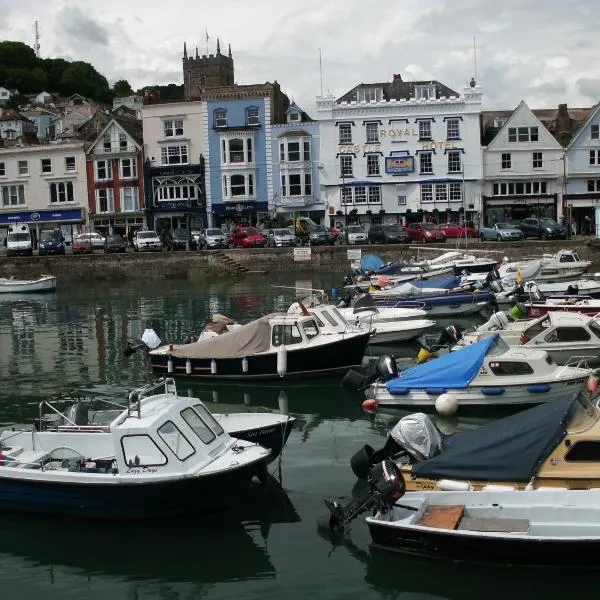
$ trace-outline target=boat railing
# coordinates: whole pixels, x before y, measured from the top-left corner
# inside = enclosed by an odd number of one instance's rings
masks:
[[[588,361],[593,361],[597,359],[597,357],[590,355],[572,355],[567,361],[561,368],[558,375],[561,376],[566,367],[586,369],[592,372],[593,370],[589,365]]]
[[[70,399],[61,396],[50,400],[43,400],[39,403],[38,410],[38,423],[41,428],[44,421],[44,409],[47,408],[58,416],[69,425],[58,425],[57,428],[59,430],[63,427],[68,427],[82,429],[88,426],[78,424],[68,418],[64,412],[56,408],[53,404],[59,401],[63,402]],[[127,408],[127,406],[102,398],[77,397],[72,399],[73,402],[82,403],[101,403],[123,410]],[[98,426],[91,425],[88,427],[96,427]]]

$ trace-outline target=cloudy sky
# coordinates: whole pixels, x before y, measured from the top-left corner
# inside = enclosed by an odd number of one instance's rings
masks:
[[[476,41],[477,79],[484,86],[486,108],[514,108],[523,97],[531,107],[544,108],[566,102],[571,106],[589,106],[600,101],[600,44],[598,33],[600,6],[599,0],[404,0],[400,2],[366,2],[362,0],[109,0],[0,0],[0,39],[17,40],[33,45],[34,20],[40,20],[41,56],[89,61],[112,82],[125,77],[134,88],[153,83],[182,83],[181,61],[183,42],[206,53],[205,30],[209,34],[208,49],[213,53],[219,36],[222,50],[231,42],[235,63],[237,84],[277,80],[289,96],[310,112],[320,91],[319,47],[322,53],[323,91],[339,96],[360,82],[390,81],[393,73],[400,73],[405,80],[437,79],[459,92],[474,73],[473,37]]]

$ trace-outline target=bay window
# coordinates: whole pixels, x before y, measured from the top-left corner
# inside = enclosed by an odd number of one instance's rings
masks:
[[[180,144],[182,145],[164,146],[161,149],[161,165],[182,164],[188,164],[188,148],[187,144]]]
[[[298,172],[282,173],[281,178],[281,191],[282,197],[287,197],[308,196],[312,195],[312,174],[309,172],[304,172],[300,171]]]
[[[222,174],[223,199],[227,199],[243,197],[254,197],[254,175],[251,173],[234,173],[230,174]]]
[[[311,144],[310,139],[304,138],[285,138],[280,140],[280,163],[291,162],[309,162],[311,159]]]
[[[221,139],[221,164],[226,165],[253,164],[253,145],[251,137],[243,137],[228,138],[226,137]]]

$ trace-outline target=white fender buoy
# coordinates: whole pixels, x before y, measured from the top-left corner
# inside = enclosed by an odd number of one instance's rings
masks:
[[[441,415],[447,416],[455,414],[458,408],[458,399],[456,395],[451,393],[443,393],[436,399],[435,404],[436,411]]]
[[[219,397],[218,390],[213,390],[212,393],[212,398],[214,403],[218,403],[219,401]]]
[[[215,359],[214,358],[211,360],[211,364],[210,366],[211,370],[211,374],[214,375],[217,373],[217,363]]]
[[[289,414],[289,404],[287,395],[285,391],[281,390],[278,397],[278,404],[280,413],[285,415]]]
[[[248,363],[248,359],[247,357],[243,357],[242,360],[242,369],[243,373],[247,373],[248,371],[249,366]]]
[[[174,368],[172,356],[170,355],[169,355],[167,363],[167,372],[171,374],[172,373],[173,373]]]
[[[277,372],[280,377],[284,377],[287,371],[287,349],[284,345],[280,345],[277,351]]]
[[[249,406],[251,401],[250,396],[251,395],[247,392],[244,392],[243,399],[243,401],[244,405]]]
[[[185,371],[186,369],[186,374],[190,375],[192,372],[192,366],[191,361],[189,358],[186,360]]]

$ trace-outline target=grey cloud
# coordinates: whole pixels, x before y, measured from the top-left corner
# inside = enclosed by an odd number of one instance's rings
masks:
[[[89,44],[105,46],[109,46],[109,31],[102,25],[84,14],[79,5],[72,5],[61,8],[56,16],[57,29],[60,36],[65,36],[75,42],[82,42]]]
[[[576,82],[579,92],[583,95],[590,98],[596,103],[600,98],[600,78],[579,78]]]
[[[566,84],[564,80],[558,80],[554,82],[548,82],[535,86],[529,86],[525,92],[535,94],[537,95],[542,94],[563,94],[566,92],[567,88]]]

